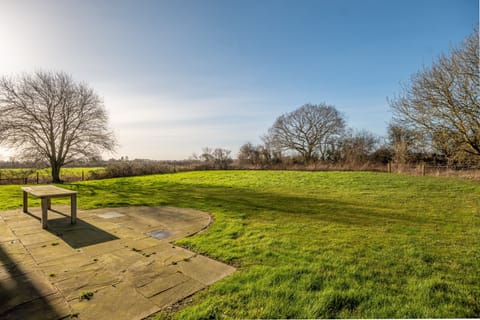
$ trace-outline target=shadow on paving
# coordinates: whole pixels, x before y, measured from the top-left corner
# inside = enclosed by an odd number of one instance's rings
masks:
[[[48,229],[42,229],[38,221],[22,213],[21,209],[0,213],[0,315],[0,319],[62,319],[67,317],[91,320],[111,318],[118,320],[142,319],[188,297],[235,272],[235,268],[171,244],[171,241],[197,233],[209,226],[212,220],[208,213],[196,210],[167,207],[127,207],[123,208],[107,208],[80,212],[81,218],[72,226],[70,216],[63,214],[69,209],[49,210]],[[32,210],[34,216],[39,216],[40,208]],[[85,292],[90,293],[91,299],[82,299]]]
[[[39,315],[43,319],[56,319],[64,317],[64,314],[58,314],[51,302],[57,298],[56,290],[47,282],[43,279],[42,275],[34,272],[26,273],[10,256],[2,247],[0,243],[0,319],[39,319]],[[43,284],[39,287],[33,282],[39,282]],[[11,246],[15,244],[15,241],[10,241]]]
[[[76,249],[97,244],[119,239],[119,238],[81,219],[77,218],[76,223],[72,225],[70,222],[70,216],[64,216],[66,217],[54,219],[48,221],[48,227],[47,231],[59,237],[72,248]],[[57,213],[63,215],[61,212],[55,211]]]

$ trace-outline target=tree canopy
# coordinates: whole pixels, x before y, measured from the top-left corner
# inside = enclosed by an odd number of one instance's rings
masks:
[[[108,119],[106,110],[101,99],[96,92],[85,84],[74,82],[71,76],[63,72],[47,72],[39,71],[32,74],[26,74],[13,78],[4,77],[0,79],[0,144],[21,152],[22,157],[30,160],[45,161],[51,166],[53,182],[60,182],[60,171],[61,167],[75,160],[96,156],[103,151],[113,151],[115,144],[114,134],[108,129]]]
[[[447,156],[458,156],[463,153],[480,157],[480,101],[479,94],[480,90],[479,57],[479,35],[477,29],[457,48],[452,49],[449,55],[441,55],[432,65],[413,75],[409,84],[403,87],[402,94],[389,101],[394,114],[393,124],[420,133],[433,149],[440,152]]]
[[[278,148],[295,151],[299,153],[306,164],[312,162],[317,158],[325,159],[334,139],[339,136],[345,127],[345,121],[341,115],[334,106],[323,104],[316,105],[310,104],[306,104],[294,111],[280,116],[276,120],[273,125],[269,130],[266,139]]]

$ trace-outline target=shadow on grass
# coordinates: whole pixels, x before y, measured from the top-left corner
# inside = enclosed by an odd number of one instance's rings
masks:
[[[108,206],[124,206],[129,203],[133,205],[166,205],[196,208],[214,212],[216,208],[221,208],[231,212],[231,214],[241,214],[245,216],[255,215],[255,219],[262,219],[258,212],[275,212],[279,214],[279,218],[283,216],[295,216],[320,220],[325,222],[349,225],[367,226],[391,224],[409,224],[421,225],[431,223],[429,217],[419,215],[414,212],[407,212],[394,206],[394,198],[390,207],[381,207],[374,203],[362,203],[361,199],[348,199],[348,193],[345,200],[334,199],[317,194],[310,197],[270,192],[262,192],[242,187],[218,186],[206,184],[185,184],[159,181],[158,183],[142,183],[141,179],[128,181],[130,183],[112,184],[110,189],[107,184],[101,185],[90,185],[75,184],[74,188],[82,194],[85,204],[108,193],[109,199]],[[161,201],[157,200],[161,197]]]

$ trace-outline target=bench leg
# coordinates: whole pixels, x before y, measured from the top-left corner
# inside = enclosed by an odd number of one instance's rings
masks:
[[[50,211],[51,209],[51,198],[47,198],[47,207]]]
[[[45,229],[47,228],[48,205],[49,199],[47,198],[43,198],[41,199],[42,213],[42,219],[41,217],[42,228]]]
[[[28,193],[25,191],[23,191],[23,212],[26,213],[28,212]]]
[[[71,195],[71,224],[75,224],[76,222],[77,211],[76,194],[72,194],[74,195]]]

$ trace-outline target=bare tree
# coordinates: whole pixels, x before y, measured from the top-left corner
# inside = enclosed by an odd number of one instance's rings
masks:
[[[364,164],[368,162],[369,158],[377,148],[380,140],[377,136],[370,132],[365,130],[356,131],[349,129],[346,133],[341,139],[340,144],[340,149],[342,160],[347,163],[354,165]]]
[[[259,146],[254,146],[251,142],[247,142],[240,147],[238,156],[238,160],[239,160],[241,164],[245,164],[258,165],[260,162],[260,157]]]
[[[411,83],[404,87],[401,95],[388,101],[394,113],[393,123],[398,126],[421,132],[432,148],[443,152],[452,153],[465,152],[480,157],[480,102],[479,93],[480,89],[479,58],[479,37],[478,30],[475,30],[463,43],[459,48],[454,48],[449,55],[442,55],[434,62],[430,68],[426,68],[412,76]]]
[[[388,139],[393,152],[393,160],[397,163],[401,164],[405,164],[409,162],[412,157],[414,153],[418,152],[418,146],[420,138],[418,133],[408,128],[397,125],[390,123],[387,129],[388,131]]]
[[[298,152],[305,163],[310,163],[315,161],[318,157],[323,160],[326,160],[327,153],[343,130],[345,126],[345,121],[339,112],[332,106],[323,103],[318,105],[306,104],[294,111],[283,115],[277,118],[272,127],[269,129],[268,138],[274,145],[285,150],[292,150]]]
[[[233,161],[230,155],[231,151],[226,149],[220,148],[212,149],[208,147],[206,147],[202,149],[202,154],[199,158],[204,161],[213,165],[213,167],[220,169],[228,169],[228,165]]]
[[[253,145],[250,141],[241,146],[239,151],[238,158],[240,164],[245,165],[251,165],[257,167],[261,167],[265,168],[269,165],[278,164],[281,160],[281,154],[272,149],[268,147],[268,142],[264,145]]]
[[[114,134],[107,128],[108,117],[102,101],[93,90],[83,83],[75,83],[68,74],[61,72],[39,72],[29,75],[25,74],[16,78],[10,78],[4,77],[0,79],[0,144],[16,149],[22,153],[22,158],[46,161],[50,164],[53,182],[61,182],[60,171],[63,166],[73,161],[98,155],[103,150],[113,151],[115,144]]]

